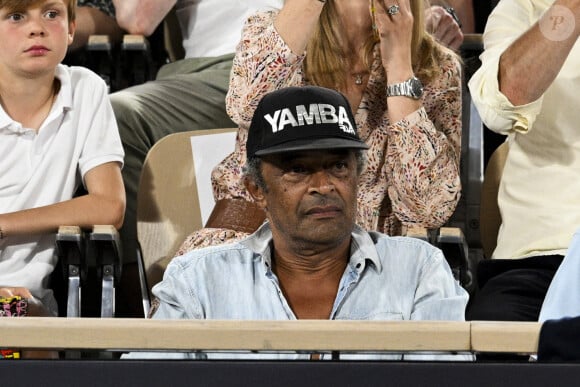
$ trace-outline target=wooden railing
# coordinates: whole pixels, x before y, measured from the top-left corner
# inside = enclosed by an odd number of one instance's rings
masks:
[[[28,317],[24,318],[0,318],[0,331],[8,333],[0,335],[0,347],[27,349],[158,350],[231,350],[280,351],[299,350],[322,351],[452,351],[536,353],[541,323],[493,322],[396,321],[333,321],[311,320],[284,321],[157,320],[112,318],[108,319],[90,318],[42,318]]]
[[[73,354],[79,350],[92,349],[110,354],[120,350],[229,350],[248,349],[270,351],[306,350],[315,351],[448,351],[501,352],[523,354],[536,352],[541,325],[536,323],[487,322],[379,321],[238,321],[146,320],[142,319],[28,318],[0,318],[0,347],[28,349],[70,349]],[[63,360],[0,360],[0,386],[112,386],[121,385],[125,387],[168,386],[176,387],[198,385],[206,387],[272,386],[305,387],[331,386],[335,387],[364,385],[373,386],[396,385],[400,387],[433,386],[459,387],[520,386],[533,387],[578,385],[580,378],[580,363],[540,363],[527,361],[528,356],[518,356],[518,360],[461,362],[457,361],[355,361],[342,358],[338,361],[198,360],[194,361],[170,360],[160,354],[159,359],[137,360],[113,360],[109,357],[85,358],[67,358]]]

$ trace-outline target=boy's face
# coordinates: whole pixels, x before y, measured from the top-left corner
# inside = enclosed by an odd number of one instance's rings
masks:
[[[14,75],[27,76],[49,72],[53,74],[55,66],[63,60],[68,47],[72,41],[75,28],[75,22],[69,22],[67,11],[67,2],[63,0],[48,0],[39,2],[26,8],[16,9],[0,8],[0,64],[0,75],[10,73]]]

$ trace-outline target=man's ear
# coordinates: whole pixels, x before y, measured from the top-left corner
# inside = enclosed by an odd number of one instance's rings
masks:
[[[244,179],[244,184],[247,190],[250,194],[255,202],[261,209],[266,210],[267,206],[267,202],[264,193],[264,191],[252,178],[246,177]]]

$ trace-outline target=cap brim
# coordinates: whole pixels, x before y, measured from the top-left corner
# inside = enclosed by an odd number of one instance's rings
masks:
[[[361,141],[341,138],[329,138],[315,139],[309,138],[311,139],[305,139],[287,142],[254,152],[256,156],[260,156],[294,151],[311,150],[340,149],[369,149],[369,146],[365,143]]]

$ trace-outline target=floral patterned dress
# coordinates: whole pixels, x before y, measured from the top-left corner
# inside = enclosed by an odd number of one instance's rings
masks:
[[[425,84],[421,108],[395,123],[388,120],[386,89],[388,80],[381,62],[377,44],[369,78],[355,117],[359,135],[370,147],[366,153],[367,163],[359,181],[357,223],[365,229],[380,231],[390,235],[401,235],[404,226],[415,225],[432,228],[442,226],[453,213],[459,200],[461,188],[459,170],[461,135],[461,66],[456,56],[442,49],[440,53],[441,74]],[[294,55],[272,25],[277,11],[254,14],[246,23],[233,65],[229,91],[226,100],[228,114],[239,126],[235,150],[215,168],[212,174],[212,184],[216,200],[227,198],[242,198],[252,200],[242,184],[242,168],[246,159],[245,143],[252,116],[262,96],[271,91],[285,87],[308,84],[303,75],[304,55]],[[205,228],[190,235],[179,250],[178,255],[192,249],[241,239],[248,234],[223,229]]]

